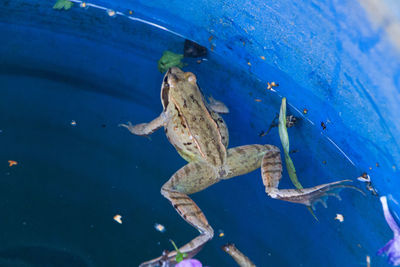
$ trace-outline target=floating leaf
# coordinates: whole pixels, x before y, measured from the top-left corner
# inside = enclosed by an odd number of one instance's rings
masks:
[[[173,67],[177,67],[182,68],[186,65],[182,62],[180,61],[185,57],[181,54],[176,54],[170,51],[165,51],[164,50],[163,55],[158,62],[158,68],[161,73],[162,73],[166,72],[169,68]]]
[[[64,9],[65,10],[69,10],[73,5],[73,3],[71,1],[67,0],[57,0],[57,1],[53,7],[53,9],[60,10]]]
[[[301,189],[303,188],[299,181],[298,180],[295,168],[293,162],[290,157],[289,154],[289,139],[287,131],[286,122],[286,98],[283,98],[280,110],[279,119],[279,134],[284,152],[286,167],[288,171],[290,179],[297,189]]]
[[[293,184],[297,189],[301,189],[303,188],[299,181],[298,180],[295,168],[292,160],[289,155],[289,140],[286,123],[286,98],[282,98],[282,100],[279,117],[279,127],[278,125],[280,139],[281,141],[284,152],[286,167],[290,178]],[[319,221],[318,220],[311,207],[307,207],[310,212],[317,221]]]

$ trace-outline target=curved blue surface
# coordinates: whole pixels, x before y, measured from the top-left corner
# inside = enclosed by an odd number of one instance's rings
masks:
[[[396,116],[400,111],[400,56],[398,3],[393,1],[304,2],[226,1],[92,1],[88,8],[80,8],[77,2],[69,11],[54,11],[50,1],[4,1],[0,2],[0,51],[0,147],[1,176],[0,201],[2,213],[7,215],[1,222],[0,253],[1,261],[32,263],[32,259],[23,257],[25,251],[60,255],[89,266],[131,266],[159,255],[163,249],[173,249],[167,239],[183,244],[198,234],[182,220],[159,193],[160,188],[176,170],[185,164],[161,132],[154,133],[150,140],[131,135],[117,126],[121,121],[144,122],[156,117],[161,110],[159,95],[162,74],[158,72],[156,63],[165,49],[181,53],[185,37],[210,49],[206,60],[199,64],[193,59],[186,59],[188,65],[185,69],[194,72],[204,92],[227,104],[231,111],[225,118],[230,130],[230,146],[258,143],[281,144],[276,130],[261,138],[259,132],[267,129],[278,111],[282,95],[289,100],[288,112],[300,118],[299,124],[289,130],[292,149],[299,150],[292,155],[302,185],[311,186],[344,178],[354,180],[357,187],[366,187],[355,179],[364,172],[369,174],[378,193],[399,199],[400,125]],[[233,261],[218,248],[228,241],[233,242],[259,266],[358,266],[364,264],[367,255],[371,256],[373,266],[385,266],[386,259],[374,255],[392,236],[384,220],[378,198],[365,189],[366,197],[349,190],[342,193],[343,201],[328,200],[328,209],[317,208],[317,223],[304,207],[269,199],[265,194],[258,170],[245,176],[220,183],[193,196],[216,231],[224,231],[224,238],[216,236],[197,257],[210,266],[233,266]],[[156,232],[152,226],[157,222],[166,226],[166,233]],[[275,92],[265,90],[271,80],[280,83]],[[119,225],[111,219],[117,213],[123,215],[123,224]],[[292,187],[285,171],[281,187]],[[11,169],[6,162],[12,159],[20,163]],[[344,223],[334,220],[337,213],[344,215]],[[117,11],[116,16],[109,16],[105,9]],[[398,210],[394,200],[391,208]]]

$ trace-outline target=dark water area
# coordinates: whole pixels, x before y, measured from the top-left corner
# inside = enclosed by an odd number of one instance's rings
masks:
[[[92,8],[86,10],[74,8],[66,12],[54,13],[50,4],[42,4],[37,8],[38,14],[49,12],[52,16],[37,16],[24,20],[8,17],[4,12],[0,24],[0,34],[3,38],[0,50],[0,207],[2,215],[0,221],[0,266],[137,266],[142,262],[158,256],[165,249],[173,250],[169,239],[182,246],[198,234],[196,230],[182,220],[166,199],[161,196],[160,189],[173,173],[186,163],[168,142],[162,130],[147,138],[132,135],[117,124],[128,122],[137,123],[150,121],[161,113],[160,88],[163,75],[157,71],[157,61],[165,50],[183,54],[184,38],[154,27],[121,17],[112,18]],[[376,214],[381,212],[379,201],[368,192],[366,198],[352,189],[341,192],[342,200],[328,199],[328,210],[317,205],[317,223],[304,206],[268,199],[261,180],[260,170],[220,183],[192,196],[214,228],[216,235],[196,257],[208,266],[233,266],[233,262],[219,247],[232,241],[259,266],[362,266],[368,253],[379,267],[385,260],[372,254],[385,240],[390,231]],[[259,136],[262,131],[266,131],[279,110],[281,95],[265,89],[265,82],[238,67],[227,64],[223,57],[209,51],[207,58],[199,64],[196,59],[184,59],[188,65],[183,70],[194,72],[204,93],[224,102],[231,111],[224,118],[230,130],[230,147],[249,144],[273,144],[280,147],[277,127],[264,137]],[[327,132],[302,112],[303,106],[288,106],[288,112],[300,118],[298,124],[289,130],[291,148],[298,151],[292,155],[300,181],[307,187],[342,179],[355,179],[363,171],[329,139],[329,121]],[[287,87],[302,88],[284,74],[270,72],[271,76],[280,78]],[[285,170],[280,188],[294,188]],[[156,222],[165,226],[166,232],[162,233],[153,228]],[[345,224],[334,219],[337,213],[344,215]],[[112,217],[122,215],[122,224],[117,223]],[[9,167],[8,160],[14,160],[19,164]],[[75,30],[78,24],[84,25],[82,32]],[[364,188],[363,184],[354,181],[355,186]],[[304,97],[314,97],[305,90]]]

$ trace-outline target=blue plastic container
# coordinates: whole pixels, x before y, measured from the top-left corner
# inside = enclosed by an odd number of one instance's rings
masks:
[[[191,226],[184,222],[159,192],[161,187],[174,172],[186,164],[169,143],[162,131],[156,132],[148,139],[132,135],[117,125],[126,121],[145,122],[157,117],[162,109],[159,97],[162,75],[157,69],[157,61],[165,50],[182,53],[185,37],[209,48],[207,60],[187,59],[185,70],[194,72],[204,93],[224,102],[232,111],[225,118],[230,131],[230,147],[248,144],[280,144],[277,128],[261,138],[278,112],[282,97],[288,98],[288,112],[301,119],[289,132],[293,159],[301,183],[306,187],[342,179],[350,179],[367,193],[365,197],[353,190],[341,192],[342,200],[328,199],[328,209],[317,206],[318,223],[303,206],[270,199],[265,193],[259,170],[247,175],[219,183],[193,196],[217,234],[196,257],[208,266],[234,266],[234,262],[219,249],[221,245],[232,241],[259,266],[366,266],[366,256],[371,256],[372,266],[384,266],[387,260],[374,254],[391,238],[391,232],[384,221],[379,200],[356,178],[366,172],[379,195],[393,195],[391,206],[396,212],[399,195],[400,125],[397,118],[400,113],[400,63],[399,4],[394,1],[295,2],[237,1],[92,1],[83,7],[78,0],[70,10],[54,11],[52,1],[4,0],[0,2],[0,148],[0,206],[2,211],[0,243],[0,266],[134,266],[159,255],[165,249],[173,250],[169,238],[181,246],[199,234]],[[285,170],[280,188],[293,188]],[[267,81],[279,83],[274,92],[267,89]],[[166,227],[164,234],[155,230],[155,222]],[[112,219],[116,214],[122,215],[122,225]],[[335,221],[336,214],[343,214],[344,222]],[[17,165],[9,167],[8,160],[17,161]]]

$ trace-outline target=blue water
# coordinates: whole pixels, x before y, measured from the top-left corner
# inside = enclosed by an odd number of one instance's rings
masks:
[[[157,61],[165,50],[182,53],[184,39],[170,32],[120,16],[110,18],[103,10],[74,8],[68,11],[58,12],[51,9],[52,3],[4,2],[0,14],[1,58],[0,71],[0,207],[3,215],[0,221],[0,265],[9,266],[134,266],[159,255],[165,249],[172,249],[169,239],[181,246],[196,236],[197,232],[181,218],[160,194],[160,188],[174,172],[186,164],[167,141],[163,131],[156,132],[149,139],[132,135],[116,125],[127,121],[146,122],[158,116],[162,109],[159,97],[162,75],[157,69]],[[366,190],[366,198],[354,191],[344,190],[341,203],[335,199],[328,200],[328,209],[318,206],[317,223],[304,206],[269,199],[265,194],[259,170],[250,174],[223,182],[193,196],[217,234],[196,257],[209,266],[234,266],[233,262],[219,247],[227,242],[233,242],[259,266],[365,266],[365,255],[370,255],[375,266],[384,265],[384,259],[375,257],[375,251],[387,241],[391,234],[380,215],[380,203]],[[209,51],[208,58],[199,64],[194,60],[188,60],[185,70],[194,72],[204,93],[224,102],[232,112],[224,117],[230,130],[230,147],[255,143],[280,145],[277,128],[264,137],[259,137],[260,131],[266,131],[279,110],[281,94],[265,90],[265,81],[236,66],[229,65],[221,55]],[[328,120],[326,130],[301,112],[305,107],[311,112],[323,112],[307,106],[289,106],[288,112],[300,118],[299,124],[289,130],[291,148],[299,151],[292,155],[301,183],[306,187],[341,179],[355,179],[364,171],[328,139],[332,125]],[[286,88],[302,88],[289,77],[273,72],[266,73]],[[280,188],[293,188],[285,171]],[[163,234],[154,229],[155,222],[167,227]],[[341,223],[334,219],[337,213],[343,214],[345,221]],[[122,224],[116,223],[112,217],[117,214],[122,215]],[[19,164],[9,168],[7,160],[15,160]],[[224,237],[217,237],[219,229],[225,233]],[[355,185],[364,189],[364,184],[354,181]]]

